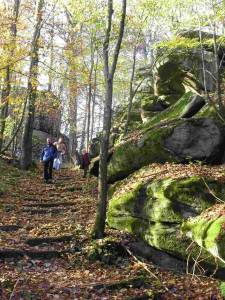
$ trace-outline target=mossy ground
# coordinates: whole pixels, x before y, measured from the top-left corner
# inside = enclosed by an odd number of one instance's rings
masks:
[[[9,189],[15,187],[18,183],[18,179],[21,175],[22,172],[17,168],[13,167],[10,160],[5,158],[6,159],[4,159],[0,157],[0,196],[7,192]],[[31,172],[27,172],[31,175],[33,173]]]

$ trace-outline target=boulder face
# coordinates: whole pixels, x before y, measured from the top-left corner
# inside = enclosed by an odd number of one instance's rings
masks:
[[[199,246],[204,248],[215,257],[217,258],[225,264],[225,207],[224,203],[219,205],[216,205],[199,216],[194,218],[188,219],[182,226],[182,230],[185,234],[196,242]]]
[[[185,72],[181,69],[181,65],[179,61],[167,56],[168,57],[165,57],[157,63],[154,69],[154,94],[158,96],[163,95],[173,95],[176,100],[180,98],[185,92],[185,89],[183,83],[183,79],[185,75]]]
[[[178,162],[201,161],[207,163],[219,163],[223,156],[225,151],[225,127],[213,119],[207,118],[198,118],[200,119],[177,120],[171,121],[165,124],[158,125],[158,126],[149,128],[141,135],[127,141],[121,144],[116,147],[108,166],[108,179],[110,183],[124,178],[133,172],[148,164],[156,162],[160,163],[171,162]]]
[[[172,156],[169,151],[164,148],[164,140],[171,134],[173,129],[175,125],[171,124],[170,126],[161,126],[157,128],[150,130],[143,134],[143,133],[139,136],[129,140],[121,144],[116,147],[108,165],[108,182],[114,182],[121,179],[126,177],[133,172],[150,163],[156,162],[161,163],[169,161],[172,162],[178,160]]]
[[[208,118],[204,119],[196,119],[188,120],[177,126],[173,130],[172,134],[166,139],[164,144],[166,149],[168,149],[174,156],[179,158],[179,160],[185,160],[189,158],[192,159],[206,162],[207,163],[220,163],[224,152],[225,152],[225,128],[219,125],[215,120]]]
[[[192,99],[185,109],[181,115],[182,118],[189,118],[193,116],[198,112],[199,112],[201,108],[205,105],[206,102],[205,101],[200,95],[193,95],[193,97]]]
[[[150,179],[148,172],[151,166],[138,172],[123,182],[117,183],[111,189],[111,199],[109,202],[109,207],[107,216],[107,220],[110,227],[136,234],[153,247],[181,258],[186,258],[188,254],[186,250],[192,241],[189,236],[181,233],[181,229],[184,223],[187,222],[189,217],[196,217],[208,208],[215,204],[215,198],[210,194],[208,189],[201,177],[190,174],[190,177],[173,179],[169,178],[159,179]],[[212,192],[218,195],[222,195],[224,189],[223,184],[206,178],[204,179]],[[197,254],[199,250],[197,246],[195,250]],[[213,262],[210,258],[207,262]],[[203,256],[208,256],[206,255],[203,250]]]

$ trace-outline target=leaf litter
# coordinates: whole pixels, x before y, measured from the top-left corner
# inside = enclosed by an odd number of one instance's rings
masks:
[[[138,299],[143,296],[147,299],[194,299],[198,300],[211,299],[222,299],[218,288],[219,283],[216,279],[182,274],[176,274],[159,268],[146,261],[149,271],[156,276],[152,278],[142,265],[130,256],[121,258],[114,264],[108,264],[98,260],[92,261],[88,258],[87,249],[93,245],[90,234],[94,221],[97,203],[97,181],[93,178],[83,179],[79,171],[64,169],[60,173],[56,174],[55,183],[51,185],[45,185],[41,178],[41,170],[36,171],[33,175],[22,173],[17,178],[17,184],[1,197],[0,216],[0,225],[18,225],[17,230],[4,232],[0,231],[0,251],[19,250],[24,254],[18,258],[12,257],[0,258],[0,300],[24,300],[41,300],[104,299]],[[174,177],[196,173],[196,168],[176,165],[163,165],[154,164],[148,173],[151,178],[157,173]],[[22,210],[25,204],[49,203],[62,203],[57,214],[48,207],[43,208],[45,213],[40,212],[39,208],[34,207],[32,212]],[[106,236],[111,237],[120,244],[136,239],[127,234],[107,228]],[[224,180],[224,171],[219,168],[213,168],[199,167],[197,172],[210,174],[220,180]],[[46,243],[45,237],[61,237],[66,235],[72,235],[72,239],[67,241]],[[31,247],[26,240],[43,238],[43,242]],[[60,255],[55,257],[38,257],[43,251],[47,253],[54,252]],[[139,286],[132,285],[133,280],[144,278],[143,284]],[[75,203],[71,206],[62,205],[65,201]],[[33,258],[29,255],[35,252],[37,256]]]

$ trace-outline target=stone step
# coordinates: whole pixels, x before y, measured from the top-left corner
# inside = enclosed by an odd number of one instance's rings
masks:
[[[20,200],[29,201],[40,201],[40,198],[37,198],[37,196],[30,195],[29,197],[29,195],[24,197]]]
[[[62,257],[65,254],[81,252],[81,248],[75,246],[75,247],[62,250],[53,250],[55,249],[49,250],[41,250],[37,249],[33,250],[27,250],[11,248],[0,248],[0,260],[11,259],[22,259],[25,257],[30,257],[28,258],[33,259],[44,260],[49,259]]]
[[[26,207],[36,207],[49,208],[53,207],[66,206],[73,206],[77,203],[73,202],[49,202],[45,203],[30,203],[24,204],[21,206]]]
[[[62,214],[66,212],[66,210],[62,208],[46,209],[34,209],[30,208],[32,209],[26,208],[28,209],[23,209],[22,212],[24,213],[28,213],[32,215],[37,215],[41,214],[39,215],[46,214]]]
[[[18,230],[23,227],[20,227],[22,226],[17,225],[0,225],[0,231],[9,232],[13,232]]]
[[[32,198],[26,198],[20,199],[23,201],[34,202],[38,201],[36,202],[40,201],[44,201],[41,199],[34,198],[30,197]]]
[[[24,242],[30,246],[35,246],[43,244],[48,244],[64,242],[68,242],[72,240],[73,236],[71,235],[62,235],[64,236],[41,237],[29,238]]]
[[[4,249],[0,249],[0,259],[11,259],[9,258],[16,259],[21,259],[26,256],[27,256],[32,259],[47,259],[56,258],[62,256],[65,252],[65,251],[47,250],[48,251],[42,250],[27,250],[13,249],[8,248]]]
[[[55,180],[58,181],[70,180],[75,179],[73,177],[69,176],[62,176],[64,177],[59,177]]]

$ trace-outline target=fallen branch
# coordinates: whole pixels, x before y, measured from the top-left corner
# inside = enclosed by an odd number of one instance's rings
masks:
[[[161,283],[162,287],[168,292],[170,293],[175,297],[179,296],[179,295],[172,292],[171,292],[161,280],[158,276],[157,276],[150,270],[149,269],[147,266],[147,264],[139,260],[128,248],[123,245],[122,245],[131,257],[141,266],[142,266],[143,269],[151,276]]]
[[[22,278],[18,278],[14,286],[11,294],[9,298],[9,300],[12,300],[13,299],[15,290],[18,284],[21,279]]]
[[[203,177],[201,177],[201,178],[206,186],[209,192],[215,199],[221,203],[225,203],[225,201],[216,196],[213,191],[212,191]]]

